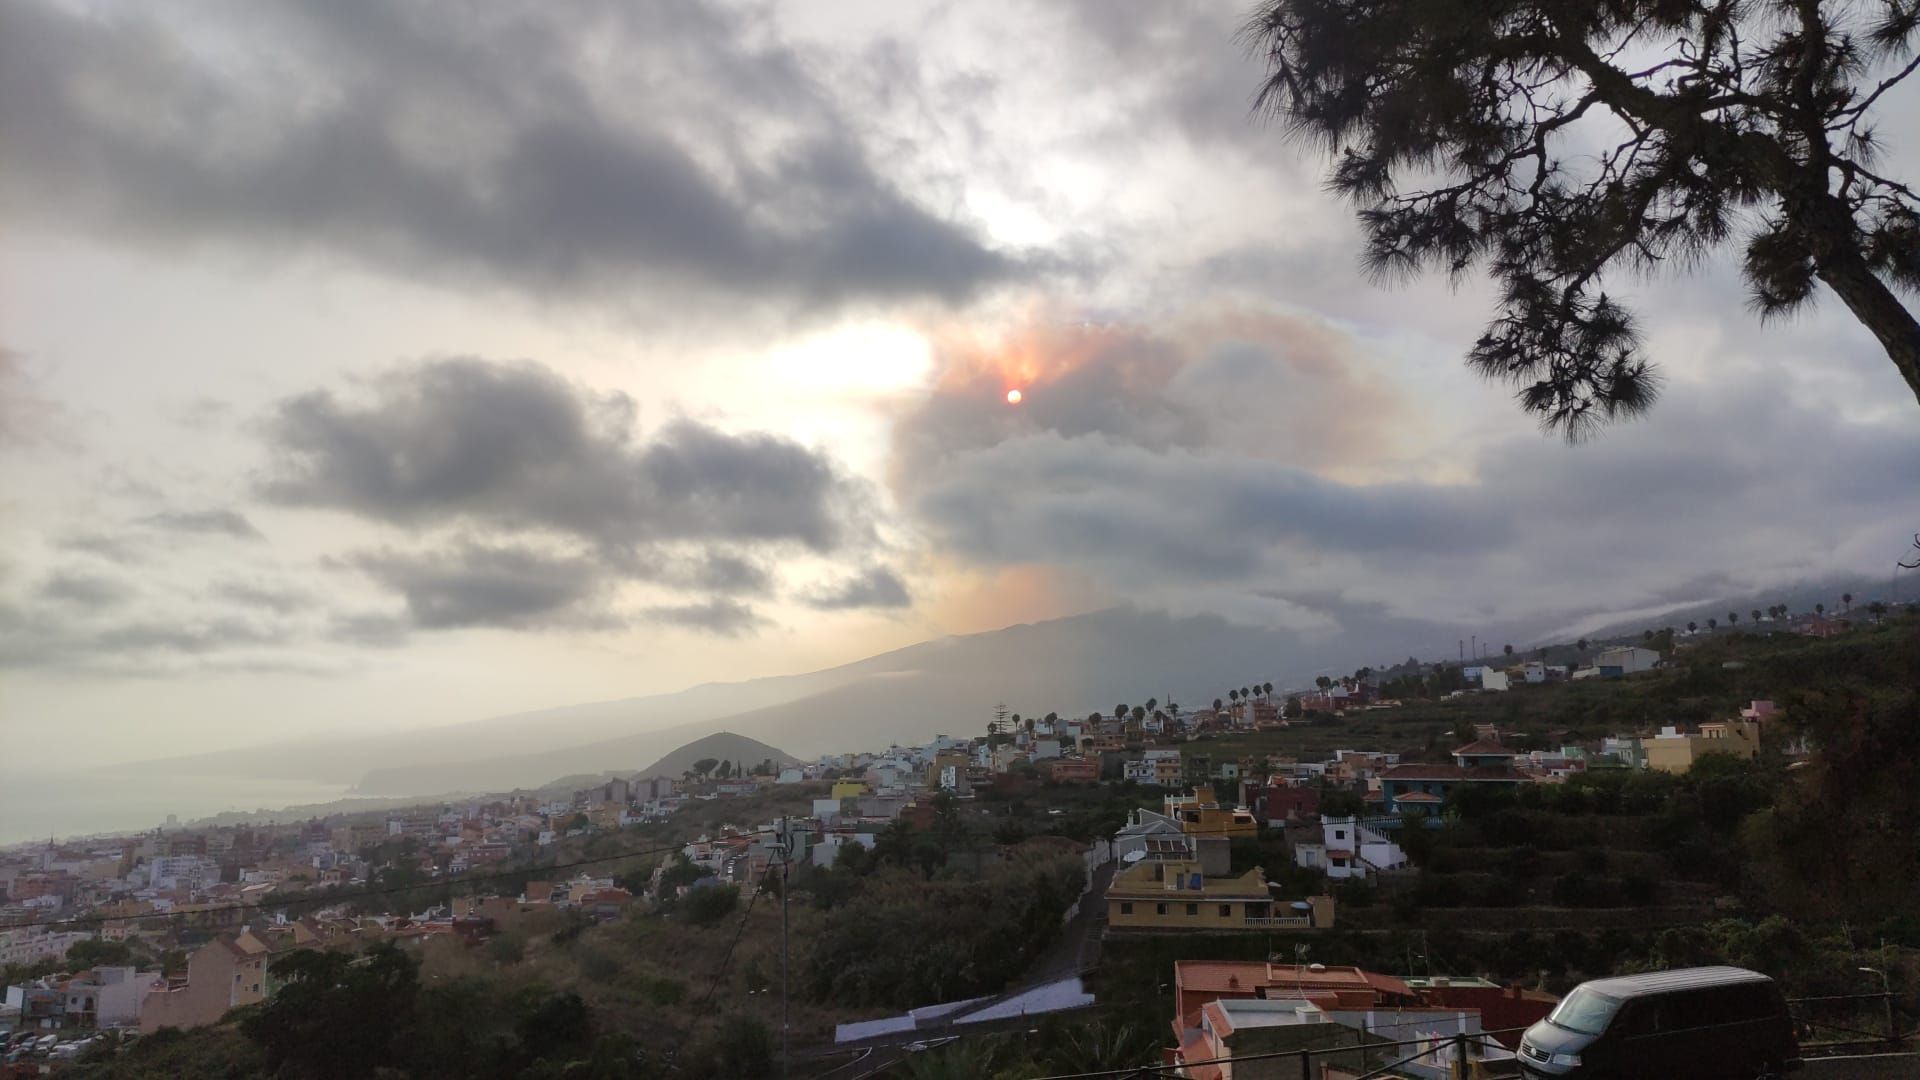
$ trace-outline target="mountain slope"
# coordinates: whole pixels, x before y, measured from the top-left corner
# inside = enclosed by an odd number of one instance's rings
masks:
[[[695,740],[678,748],[637,773],[638,778],[667,777],[677,778],[692,769],[694,763],[709,758],[731,762],[749,769],[765,760],[780,765],[795,763],[796,759],[776,747],[732,732],[722,731]]]
[[[1021,714],[1080,714],[1153,698],[1193,706],[1255,681],[1304,680],[1329,664],[1407,655],[1440,655],[1451,649],[1456,635],[1449,629],[1405,620],[1359,617],[1346,633],[1318,637],[1240,626],[1214,616],[1181,617],[1129,609],[1114,610],[921,643],[822,674],[820,690],[789,700],[684,725],[528,755],[496,755],[483,760],[383,766],[364,775],[355,790],[368,795],[525,785],[553,776],[615,768],[662,754],[682,742],[720,729],[779,745],[800,756],[923,742],[935,734],[974,735],[982,731],[1000,703]]]

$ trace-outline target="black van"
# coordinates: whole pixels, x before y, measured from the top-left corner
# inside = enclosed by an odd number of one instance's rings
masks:
[[[1725,966],[1673,970],[1587,981],[1576,988],[1546,1017],[1525,1033],[1518,1056],[1523,1075],[1531,1080],[1724,1077],[1750,1080],[1776,1076],[1802,1067],[1793,1023],[1784,998],[1773,980],[1756,972]]]

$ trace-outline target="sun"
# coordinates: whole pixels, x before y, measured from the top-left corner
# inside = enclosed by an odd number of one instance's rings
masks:
[[[1023,395],[1020,389],[1015,388],[1008,391],[1006,395],[1006,401],[1011,405],[1019,405],[1023,399]]]

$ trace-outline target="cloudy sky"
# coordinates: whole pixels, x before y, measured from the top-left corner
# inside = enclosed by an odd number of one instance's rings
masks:
[[[1358,607],[1472,626],[1675,603],[1837,572],[1886,573],[1920,520],[1920,413],[1876,344],[1831,301],[1793,323],[1758,327],[1726,267],[1618,290],[1639,307],[1667,389],[1652,417],[1575,448],[1547,436],[1460,363],[1490,308],[1484,286],[1422,281],[1383,291],[1360,273],[1352,214],[1320,191],[1321,163],[1248,114],[1259,71],[1236,44],[1233,6],[1093,3],[702,5],[677,3],[104,5],[18,0],[0,6],[0,224],[0,731],[18,764],[125,760],[317,732],[386,729],[831,665],[922,639],[1128,603],[1326,633]],[[1886,135],[1917,112],[1912,94],[1890,101]]]

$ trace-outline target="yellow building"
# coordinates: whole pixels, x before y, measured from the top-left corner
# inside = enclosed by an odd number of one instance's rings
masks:
[[[1278,915],[1263,870],[1257,867],[1238,877],[1206,878],[1196,860],[1143,860],[1118,872],[1106,893],[1109,926],[1115,929],[1249,929],[1321,927],[1333,925],[1332,897],[1311,898],[1312,915],[1298,915],[1283,909]]]
[[[1164,815],[1178,823],[1184,833],[1194,836],[1215,836],[1252,838],[1257,836],[1258,824],[1249,810],[1219,806],[1212,786],[1199,786],[1189,795],[1169,795],[1164,798]]]
[[[1747,719],[1701,724],[1699,733],[1683,733],[1669,727],[1654,737],[1641,740],[1648,768],[1673,773],[1686,773],[1704,754],[1719,753],[1750,760],[1758,754],[1760,740],[1760,725]]]
[[[869,787],[862,781],[849,779],[835,781],[832,787],[830,798],[837,800],[859,797],[868,793]]]

